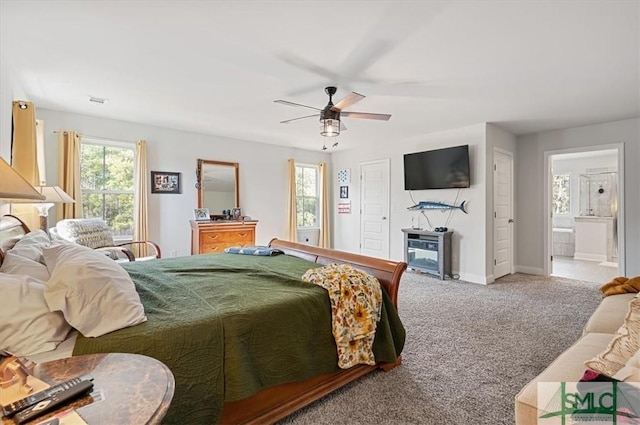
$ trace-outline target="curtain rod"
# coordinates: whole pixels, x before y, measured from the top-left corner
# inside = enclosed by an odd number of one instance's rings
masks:
[[[82,134],[78,133],[80,137],[85,137],[85,138],[97,140],[102,141],[109,141],[133,144],[137,143],[136,141],[120,140],[121,139],[107,138],[101,137]],[[58,131],[53,131],[54,135],[55,134],[61,133]]]

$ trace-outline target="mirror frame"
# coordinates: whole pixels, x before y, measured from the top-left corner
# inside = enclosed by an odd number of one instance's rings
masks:
[[[235,186],[235,207],[240,209],[239,198],[239,163],[235,162],[228,162],[209,160],[201,159],[197,159],[197,164],[196,173],[197,181],[196,185],[198,196],[198,204],[197,208],[203,208],[204,199],[203,198],[203,187],[202,176],[203,178],[202,167],[204,165],[214,165],[232,167],[234,168]]]

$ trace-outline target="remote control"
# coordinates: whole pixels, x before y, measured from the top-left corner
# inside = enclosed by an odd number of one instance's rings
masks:
[[[52,396],[84,381],[90,381],[94,379],[88,375],[82,375],[78,377],[73,378],[50,387],[46,389],[30,395],[24,398],[2,407],[3,416],[9,417]]]
[[[62,391],[57,392],[53,395],[17,413],[14,418],[18,424],[22,424],[53,409],[62,404],[89,391],[93,388],[93,382],[88,380],[83,380],[78,383],[68,387]]]

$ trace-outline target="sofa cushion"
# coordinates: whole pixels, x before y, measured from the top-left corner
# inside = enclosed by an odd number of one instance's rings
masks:
[[[618,330],[624,319],[629,309],[629,304],[634,298],[637,295],[632,293],[623,294],[608,296],[603,299],[585,326],[583,334],[592,332],[599,333],[608,333],[613,334]]]
[[[558,357],[540,374],[526,385],[516,397],[515,409],[516,419],[516,424],[536,424],[538,415],[537,402],[537,384],[540,382],[576,382],[580,380],[583,375],[586,368],[584,362],[601,352],[607,347],[613,336],[612,334],[596,333],[588,333],[580,338],[577,342],[565,351]]]
[[[640,299],[634,298],[630,303],[623,323],[605,350],[589,361],[585,362],[586,366],[591,369],[600,372],[609,376],[614,376],[618,371],[624,367],[629,360],[640,348]]]

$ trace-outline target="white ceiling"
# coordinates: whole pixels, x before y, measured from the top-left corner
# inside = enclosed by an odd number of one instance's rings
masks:
[[[327,102],[324,86],[338,85],[335,102],[352,90],[368,96],[347,110],[393,114],[390,122],[343,118],[348,130],[339,135],[340,149],[406,140],[420,140],[424,134],[486,122],[495,123],[517,135],[545,130],[579,126],[639,116],[639,1],[630,1],[338,1],[0,1],[0,49],[4,65],[9,66],[36,106],[254,141],[316,149],[323,145],[317,120],[311,118],[284,125],[278,122],[314,112],[274,103],[277,98],[322,108]],[[106,105],[88,103],[88,95],[109,99]]]

